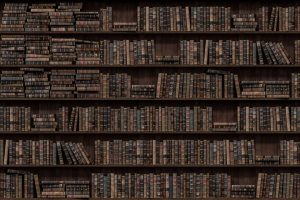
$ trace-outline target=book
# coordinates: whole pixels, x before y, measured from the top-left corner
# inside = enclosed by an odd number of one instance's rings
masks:
[[[297,80],[299,80],[299,76],[300,74],[298,73],[292,73],[291,76],[291,97],[294,98],[299,98],[300,96],[300,82]]]
[[[295,64],[300,64],[300,40],[295,40],[295,51],[294,49],[295,55]],[[300,11],[300,8],[299,9]],[[299,15],[300,17],[300,14]],[[299,23],[300,25],[300,22]]]

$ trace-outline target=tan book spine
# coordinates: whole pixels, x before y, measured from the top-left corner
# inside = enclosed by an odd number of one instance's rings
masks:
[[[187,28],[186,26],[186,31],[191,31],[190,16],[190,9],[187,5],[185,8],[186,20]]]
[[[233,65],[237,64],[236,61],[236,48],[235,50],[236,46],[236,41],[231,41],[232,47],[232,53],[231,51],[232,57],[232,63]]]
[[[288,130],[290,133],[291,129],[290,116],[290,110],[288,109],[290,109],[287,105],[285,109],[286,119],[286,121],[287,125],[286,123],[287,128],[287,132]]]
[[[145,8],[145,17],[146,21],[145,19],[146,23],[145,21],[146,26],[146,30],[145,31],[149,32],[150,31],[149,22],[149,13],[150,15],[149,11],[149,7],[147,5]]]
[[[208,65],[208,55],[209,57],[208,52],[209,51],[208,46],[209,40],[205,40],[205,44],[204,57],[204,65]]]
[[[246,127],[245,125],[246,132],[249,132],[250,129],[249,124],[249,115],[250,117],[249,112],[249,107],[247,106],[245,107],[246,111],[246,123],[245,121]]]
[[[8,160],[9,154],[8,156],[9,152],[9,140],[5,140],[5,144],[4,155],[4,163],[2,164],[7,165],[8,165]]]

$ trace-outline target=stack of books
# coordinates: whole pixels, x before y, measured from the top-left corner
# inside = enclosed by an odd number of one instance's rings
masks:
[[[75,80],[76,70],[62,69],[53,69],[51,70],[50,81],[51,88],[50,93],[50,97],[55,98],[74,98],[75,96],[75,89],[76,91]]]
[[[1,35],[0,48],[0,64],[3,65],[23,65],[24,63],[26,51],[25,50],[25,39],[24,35]]]
[[[17,32],[24,31],[24,27],[26,20],[28,5],[28,3],[5,3],[2,12],[2,16],[1,20],[0,29],[2,31]]]
[[[76,42],[75,38],[51,38],[51,59],[50,64],[55,65],[71,65],[75,62],[76,58],[76,47],[75,42]]]
[[[25,41],[26,49],[26,53],[25,64],[30,65],[49,65],[50,61],[50,36],[39,36],[33,35],[35,36],[26,36],[26,43]]]

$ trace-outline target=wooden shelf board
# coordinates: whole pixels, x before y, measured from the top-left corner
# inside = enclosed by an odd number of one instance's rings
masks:
[[[19,35],[17,34],[26,35],[79,35],[183,35],[181,34],[190,35],[243,35],[275,35],[273,34],[280,35],[295,35],[300,34],[300,32],[298,31],[226,31],[228,32],[222,31],[171,31],[157,32],[159,31],[152,32],[154,31],[145,32],[123,31],[93,31],[89,32],[77,31],[34,31],[30,32],[26,31],[0,31],[1,36],[2,35],[12,35],[10,34]]]
[[[10,198],[6,200],[50,200],[48,199],[57,200],[78,200],[82,199],[89,200],[233,200],[250,199],[248,198],[104,198],[106,199],[100,198],[25,198]],[[260,198],[257,200],[295,200],[299,200],[299,198]],[[255,198],[251,200],[255,200],[257,198]]]
[[[261,65],[203,65],[197,64],[193,65],[181,64],[172,65],[166,64],[147,64],[125,65],[77,65],[73,64],[75,65],[0,65],[0,68],[24,68],[28,67],[33,68],[82,68],[119,68],[123,69],[142,68],[206,68],[235,68],[233,69],[261,68],[300,68],[300,64],[282,65],[267,65],[269,64]]]
[[[300,165],[128,165],[122,165],[104,164],[102,165],[0,165],[0,167],[5,168],[299,168],[300,166]]]
[[[170,136],[175,135],[196,135],[194,136],[201,135],[240,135],[238,136],[247,135],[273,135],[271,136],[280,135],[300,135],[300,131],[294,132],[287,132],[283,131],[273,132],[268,131],[262,132],[239,132],[221,131],[191,132],[157,132],[159,131],[148,132],[128,131],[118,132],[102,131],[104,132],[94,131],[64,131],[66,132],[58,131],[54,132],[44,131],[31,131],[27,132],[13,131],[0,131],[0,135],[13,135],[17,134],[22,135],[95,135],[104,136],[111,135],[109,136],[116,135],[150,135],[166,135]]]
[[[225,102],[232,101],[236,102],[245,101],[247,102],[252,101],[300,101],[300,98],[205,98],[178,98],[180,99],[172,98],[0,98],[0,101],[159,101],[157,102],[164,101],[215,101],[227,101]]]
[[[246,200],[250,198],[104,198],[106,199],[100,198],[25,198],[10,198],[6,200],[50,200],[48,199],[57,200],[98,200],[239,200],[244,199]],[[297,198],[260,198],[257,200],[300,200]],[[255,198],[251,200],[255,200],[257,198]]]

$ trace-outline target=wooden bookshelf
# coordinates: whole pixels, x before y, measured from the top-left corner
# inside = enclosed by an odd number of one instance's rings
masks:
[[[179,132],[157,131],[70,131],[0,131],[0,140],[44,140],[82,142],[94,162],[95,157],[95,150],[94,141],[99,140],[183,140],[187,139],[196,140],[255,140],[255,155],[278,155],[280,150],[280,140],[292,140],[300,142],[300,131],[183,131]],[[291,165],[287,164],[267,165],[256,164],[226,165],[133,165],[127,164],[53,165],[8,165],[0,164],[0,172],[4,173],[9,169],[23,170],[38,174],[40,180],[91,180],[91,173],[173,173],[226,173],[231,175],[231,183],[245,185],[257,185],[257,173],[300,173],[300,164]],[[210,105],[213,109],[213,122],[237,122],[237,106],[264,106],[300,107],[300,98],[289,98],[176,98],[89,98],[0,98],[1,106],[20,106],[31,107],[34,113],[58,114],[58,108],[65,106],[69,107],[108,106],[115,107],[174,106],[198,106],[205,107]],[[81,31],[17,31],[0,31],[0,36],[15,35],[27,35],[60,37],[94,41],[105,40],[154,40],[156,55],[161,56],[178,56],[179,40],[237,40],[244,40],[282,42],[293,61],[295,60],[295,40],[300,40],[300,31],[180,31],[91,31],[87,32]],[[43,68],[48,71],[52,69],[97,69],[106,73],[128,73],[133,77],[132,82],[136,84],[157,84],[157,73],[202,73],[209,69],[222,70],[239,75],[240,81],[266,80],[279,81],[291,81],[291,73],[300,73],[300,63],[294,63],[288,64],[249,64],[245,65],[219,64],[147,64],[125,65],[108,64],[84,65],[0,65],[1,70],[18,70],[22,68]],[[178,0],[154,0],[150,1],[142,0],[133,1],[127,0],[123,1],[117,0],[110,1],[106,0],[102,1],[89,0],[84,3],[83,11],[96,11],[110,5],[113,9],[113,21],[120,22],[135,22],[137,18],[136,6],[230,6],[233,13],[255,13],[258,17],[258,9],[263,6],[280,6],[284,7],[293,6],[300,6],[299,2],[294,0],[265,2],[256,0],[234,1],[200,1],[193,0],[186,2]],[[232,200],[245,198],[197,198],[201,200]],[[0,3],[0,10],[4,8],[4,3],[21,2],[28,2],[17,0],[6,0]],[[172,198],[171,200],[195,200],[196,198]],[[283,200],[287,198],[259,198],[263,200]],[[21,198],[31,200],[43,200],[48,198]],[[148,199],[146,198],[121,198],[122,200]],[[101,198],[75,198],[78,199],[101,200]],[[167,200],[171,198],[151,198],[151,200]],[[48,0],[44,2],[60,3],[58,0]],[[27,3],[41,3],[36,0],[31,0]],[[120,198],[109,198],[111,200],[119,200]],[[296,200],[300,198],[288,198],[289,200]],[[90,182],[90,191],[93,186]],[[15,200],[20,198],[9,198]]]

